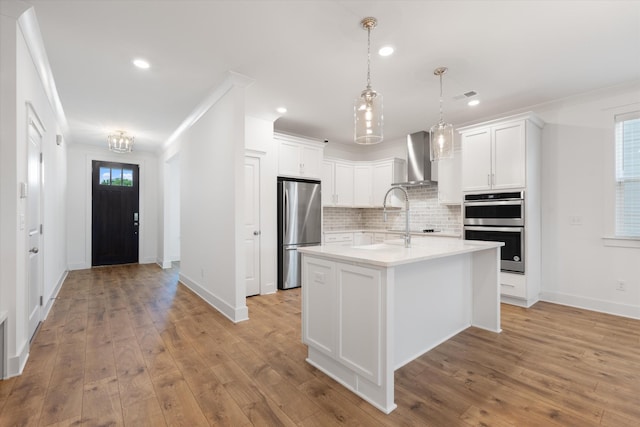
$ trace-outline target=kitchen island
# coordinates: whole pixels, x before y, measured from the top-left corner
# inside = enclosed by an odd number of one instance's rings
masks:
[[[471,241],[438,237],[421,239],[410,248],[405,248],[401,241],[361,246],[320,246],[300,248],[302,256],[302,340],[308,347],[307,361],[385,413],[389,413],[396,408],[394,401],[394,371],[470,326],[474,326],[494,332],[500,332],[500,300],[499,267],[501,243]]]

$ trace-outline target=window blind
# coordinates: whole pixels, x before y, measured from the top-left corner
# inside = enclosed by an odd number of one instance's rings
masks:
[[[640,237],[640,111],[615,116],[616,176],[616,199],[615,203],[616,219],[615,232],[618,237]]]

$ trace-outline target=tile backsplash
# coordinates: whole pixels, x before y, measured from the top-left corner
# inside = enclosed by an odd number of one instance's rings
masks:
[[[407,188],[410,204],[410,229],[415,230],[421,230],[427,228],[432,228],[446,232],[461,234],[461,207],[457,205],[440,205],[438,202],[437,183],[422,186]],[[383,222],[383,208],[342,208],[324,207],[323,212],[323,222],[325,230],[357,229],[405,229],[405,216],[404,209],[388,209],[388,222]]]

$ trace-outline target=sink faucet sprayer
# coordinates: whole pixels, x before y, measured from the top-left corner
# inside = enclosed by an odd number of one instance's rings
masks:
[[[387,191],[384,197],[383,204],[383,219],[385,223],[387,220],[386,202],[388,194],[397,189],[404,193],[406,206],[405,209],[406,229],[404,238],[405,242],[405,248],[411,248],[411,237],[409,229],[409,216],[410,210],[408,193],[405,188],[398,186],[393,186]]]

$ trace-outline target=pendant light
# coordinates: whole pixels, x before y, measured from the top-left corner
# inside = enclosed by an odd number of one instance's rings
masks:
[[[126,134],[126,132],[122,131],[116,131],[116,133],[108,135],[107,139],[108,143],[109,150],[118,153],[128,153],[132,151],[134,141],[134,137]]]
[[[376,27],[377,23],[376,18],[370,17],[365,17],[360,23],[363,29],[367,30],[368,36],[367,65],[367,85],[355,102],[354,106],[355,142],[363,145],[380,143],[383,139],[383,116],[382,95],[371,88],[370,67],[370,34],[372,29]]]
[[[438,123],[430,128],[430,157],[432,161],[453,157],[453,148],[454,144],[453,137],[453,124],[445,123],[443,119],[443,112],[442,103],[443,99],[442,76],[447,72],[448,68],[446,67],[439,67],[434,70],[434,75],[439,76],[440,80],[440,119]]]

